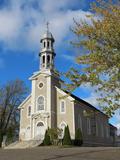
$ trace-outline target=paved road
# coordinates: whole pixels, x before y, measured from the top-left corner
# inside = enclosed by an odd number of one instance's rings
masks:
[[[120,158],[120,148],[104,147],[97,147],[91,148],[93,147],[85,148],[84,147],[78,148],[66,148],[48,147],[38,147],[40,148],[28,149],[24,149],[4,150],[1,149],[0,152],[0,160],[119,160]]]

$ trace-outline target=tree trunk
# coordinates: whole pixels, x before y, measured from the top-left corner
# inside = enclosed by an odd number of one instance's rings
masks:
[[[2,147],[3,135],[1,129],[0,132],[0,149]]]

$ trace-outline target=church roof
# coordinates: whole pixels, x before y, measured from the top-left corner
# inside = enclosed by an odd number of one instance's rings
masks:
[[[27,96],[23,102],[19,105],[18,109],[22,108],[23,105],[31,98],[31,94]]]
[[[86,105],[95,111],[97,111],[105,116],[109,118],[107,115],[100,110],[95,107],[89,103],[82,99],[67,91],[61,89],[57,87],[55,88],[60,92],[62,92],[60,93],[66,96],[67,94],[69,99],[71,96],[71,100],[75,100],[82,103]]]
[[[54,43],[54,39],[52,33],[48,31],[46,31],[43,35],[41,41],[44,39],[51,39]]]
[[[108,117],[108,115],[107,115],[100,110],[95,107],[89,103],[82,99],[78,97],[73,94],[72,94],[67,91],[63,91],[68,94],[77,101],[83,103],[88,106],[92,109],[97,111],[103,114],[103,115]]]
[[[74,99],[87,105],[91,108],[98,111],[99,112],[108,117],[107,115],[100,110],[95,107],[89,103],[82,99],[72,94],[70,94]]]

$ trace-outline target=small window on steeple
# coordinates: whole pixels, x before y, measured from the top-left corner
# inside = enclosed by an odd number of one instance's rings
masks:
[[[45,46],[45,41],[44,44],[44,49],[46,45]]]
[[[51,41],[51,47],[53,47],[53,43]]]
[[[45,62],[45,56],[43,56],[43,65]]]
[[[47,46],[49,49],[50,45],[49,40],[47,43]]]
[[[49,65],[50,61],[50,55],[47,55],[47,62]]]

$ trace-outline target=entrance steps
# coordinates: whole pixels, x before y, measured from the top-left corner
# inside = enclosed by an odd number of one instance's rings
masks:
[[[43,141],[41,140],[30,140],[28,141],[17,141],[5,147],[4,149],[19,149],[32,148],[39,146]]]

